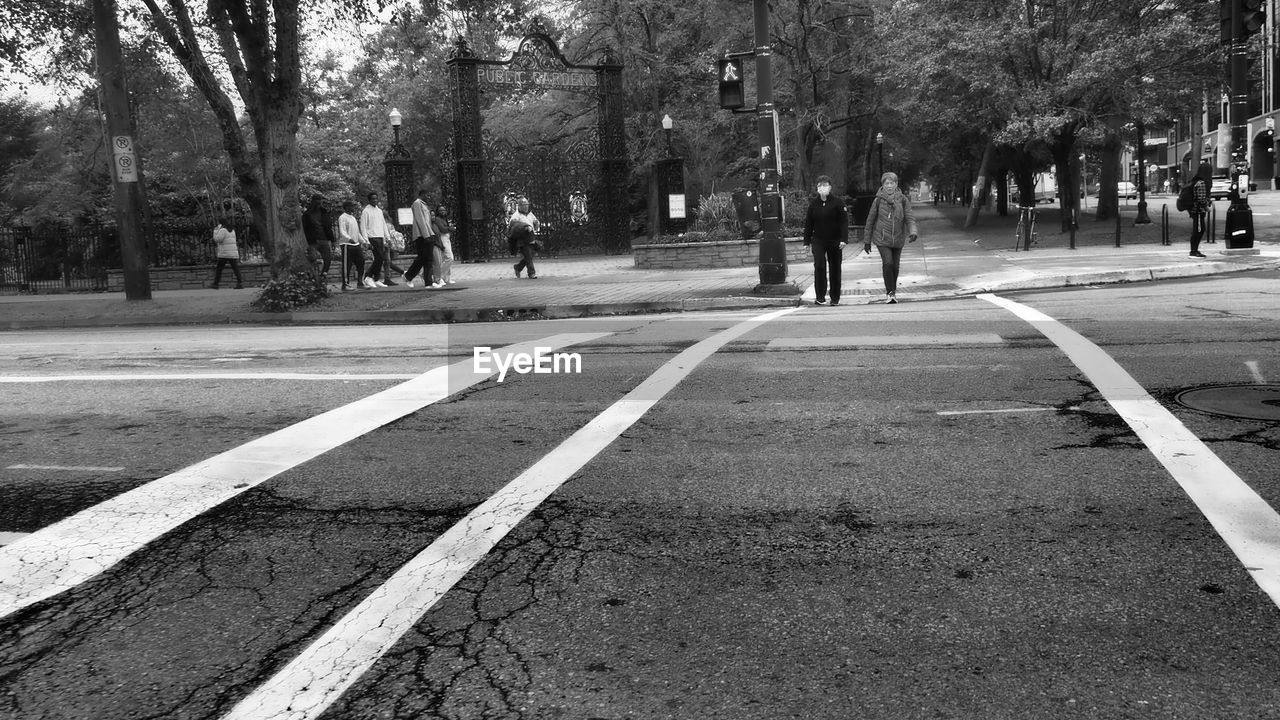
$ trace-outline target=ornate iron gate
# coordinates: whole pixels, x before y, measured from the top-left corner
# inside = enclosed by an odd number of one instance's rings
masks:
[[[628,251],[629,247],[627,200],[627,166],[621,86],[621,66],[606,57],[595,66],[568,64],[553,40],[541,31],[528,33],[511,59],[505,62],[477,59],[464,40],[459,39],[448,63],[454,122],[454,144],[445,158],[444,201],[454,207],[459,227],[454,251],[464,260],[483,260],[506,255],[505,230],[512,203],[520,194],[529,198],[532,210],[544,224],[546,252],[557,254]],[[481,86],[494,93],[552,90],[594,94],[597,100],[597,129],[593,132],[584,132],[548,147],[518,147],[503,141],[484,141],[480,99]]]

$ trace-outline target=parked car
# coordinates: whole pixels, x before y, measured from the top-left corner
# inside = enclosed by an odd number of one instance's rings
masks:
[[[1230,177],[1226,175],[1216,175],[1211,178],[1211,182],[1209,194],[1211,199],[1215,200],[1228,198],[1230,193],[1231,181]]]
[[[1126,181],[1121,181],[1117,183],[1118,191],[1118,197],[1123,198],[1132,198],[1136,199],[1138,195],[1137,187],[1134,183]]]

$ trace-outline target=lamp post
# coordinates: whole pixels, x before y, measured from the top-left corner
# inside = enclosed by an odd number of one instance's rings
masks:
[[[387,152],[384,161],[384,175],[386,206],[388,211],[392,213],[393,224],[403,233],[407,233],[408,226],[412,224],[410,206],[414,198],[413,185],[414,169],[412,156],[400,142],[400,128],[404,118],[397,109],[393,108],[389,114],[388,120],[394,134],[393,144]]]
[[[684,232],[687,228],[684,177],[684,159],[675,154],[671,142],[671,135],[674,123],[670,116],[665,114],[660,122],[666,137],[666,156],[656,162],[659,191],[659,225],[665,234],[678,234]]]
[[[879,167],[878,176],[883,176],[884,171],[883,164],[883,151],[884,135],[881,133],[877,133],[876,138],[876,142],[878,150],[878,163]]]

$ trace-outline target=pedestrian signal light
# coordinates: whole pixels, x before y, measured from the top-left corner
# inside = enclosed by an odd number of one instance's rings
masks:
[[[735,109],[743,107],[745,103],[745,98],[743,74],[743,64],[741,59],[723,59],[718,62],[719,74],[719,102],[722,109]]]
[[[1266,15],[1262,0],[1239,0],[1239,18],[1242,37],[1246,37],[1260,31],[1266,20]]]

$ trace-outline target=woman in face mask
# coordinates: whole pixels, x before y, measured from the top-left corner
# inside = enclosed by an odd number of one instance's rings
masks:
[[[918,236],[918,230],[911,207],[911,200],[898,189],[898,177],[892,171],[882,174],[882,186],[878,191],[868,215],[864,251],[869,254],[874,243],[881,255],[883,277],[887,295],[887,303],[896,304],[896,288],[902,251],[907,242],[914,242]]]
[[[806,247],[811,247],[814,261],[815,293],[815,305],[825,305],[829,288],[831,305],[839,305],[841,286],[841,266],[844,248],[848,238],[848,219],[846,207],[842,200],[831,195],[831,180],[827,175],[820,175],[816,182],[817,195],[812,199],[806,213],[803,242]]]

